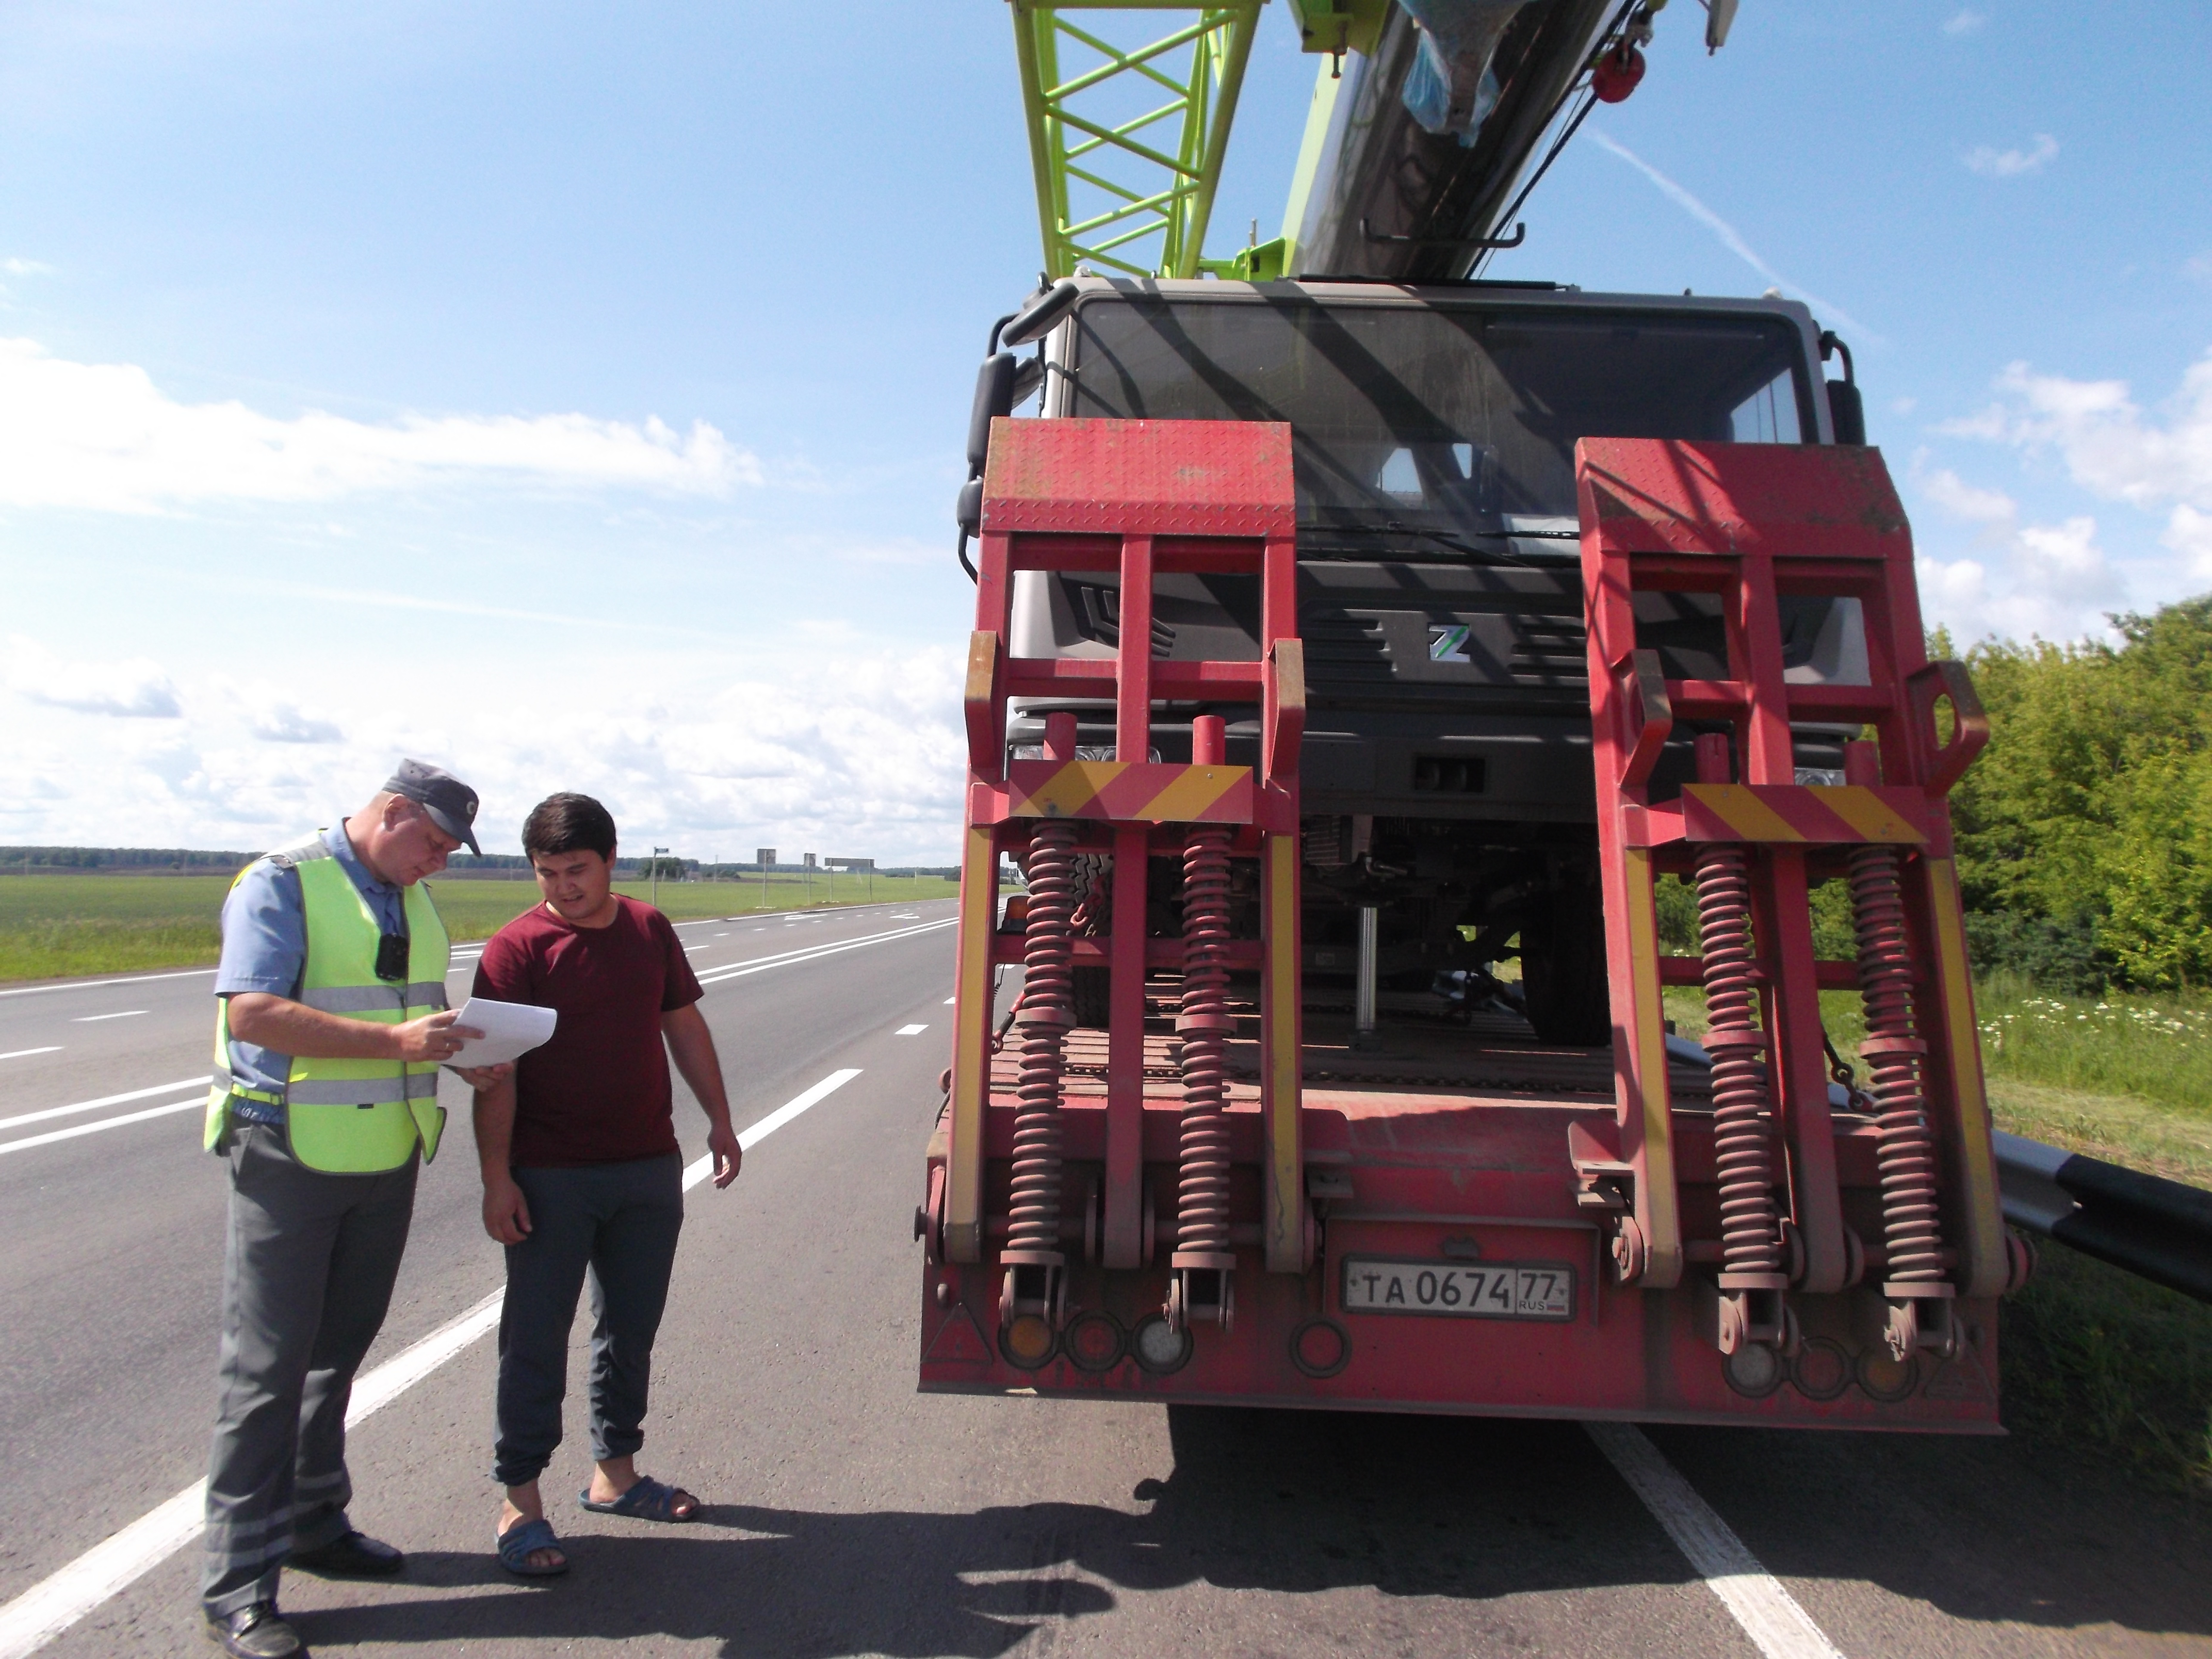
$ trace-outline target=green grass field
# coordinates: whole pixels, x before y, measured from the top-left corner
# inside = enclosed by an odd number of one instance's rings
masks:
[[[220,945],[217,920],[229,880],[222,877],[88,875],[0,878],[0,981],[205,966],[216,962]],[[807,908],[810,890],[794,876],[770,882],[659,884],[659,908],[677,921]],[[528,881],[447,880],[432,883],[437,904],[454,939],[483,939],[538,900],[536,886]],[[946,878],[874,876],[873,901],[906,902],[957,896],[957,882]],[[867,902],[871,882],[861,877],[838,877],[833,885],[817,876],[810,891],[814,908]],[[617,890],[642,901],[648,896],[646,884],[622,883]]]

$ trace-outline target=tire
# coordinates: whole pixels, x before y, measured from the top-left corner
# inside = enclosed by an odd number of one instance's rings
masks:
[[[1072,969],[1074,1024],[1078,1026],[1102,1030],[1109,1028],[1110,1015],[1110,970],[1102,967],[1077,967]]]
[[[1539,1039],[1548,1043],[1591,1047],[1609,1045],[1612,1034],[1601,891],[1593,874],[1587,881],[1572,875],[1553,895],[1543,912],[1522,928],[1522,958],[1526,1014]]]

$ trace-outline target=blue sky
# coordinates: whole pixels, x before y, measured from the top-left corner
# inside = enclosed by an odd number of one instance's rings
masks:
[[[587,787],[610,802],[632,842],[738,858],[757,847],[947,862],[958,807],[955,676],[970,603],[946,534],[973,367],[989,320],[1032,283],[1039,256],[1003,3],[909,7],[19,3],[0,15],[0,841],[256,847],[354,804],[402,750],[450,764],[483,791],[490,848],[552,787]],[[1873,428],[1913,509],[1929,613],[1961,633],[2081,637],[2106,613],[2212,588],[2212,151],[2195,128],[2190,75],[2212,46],[2203,6],[1746,3],[1729,46],[1708,58],[1692,0],[1675,0],[1635,97],[1596,116],[1528,205],[1529,241],[1492,270],[1631,290],[1798,294],[1854,343]],[[1314,71],[1279,4],[1265,15],[1212,243],[1275,231]]]

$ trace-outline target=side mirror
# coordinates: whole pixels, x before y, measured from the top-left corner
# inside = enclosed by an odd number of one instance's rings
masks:
[[[1065,278],[1024,305],[1001,331],[999,344],[1011,350],[1036,341],[1058,323],[1075,302],[1081,291],[1076,281]]]
[[[988,459],[990,421],[994,417],[1011,414],[1015,400],[1015,386],[1019,363],[1012,354],[1001,351],[987,358],[978,370],[967,445],[967,459],[971,474],[980,474]]]
[[[983,492],[983,480],[978,477],[966,481],[960,489],[956,504],[956,519],[957,526],[964,536],[971,538],[980,536],[980,524]]]
[[[1867,441],[1863,406],[1860,390],[1854,383],[1843,380],[1826,380],[1825,384],[1836,443],[1863,447]]]

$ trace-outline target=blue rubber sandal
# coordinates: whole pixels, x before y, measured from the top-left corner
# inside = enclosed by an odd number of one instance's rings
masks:
[[[579,1493],[580,1506],[589,1511],[678,1525],[696,1518],[701,1506],[696,1496],[678,1487],[673,1487],[647,1476],[642,1476],[617,1499],[605,1503],[592,1500],[588,1487]],[[689,1513],[677,1514],[676,1504],[688,1498],[693,1506]]]
[[[561,1549],[560,1542],[550,1522],[542,1517],[521,1521],[495,1539],[499,1564],[510,1573],[525,1577],[560,1576],[568,1572],[569,1565],[565,1555],[557,1565],[532,1565],[529,1558],[537,1552],[546,1548]]]

